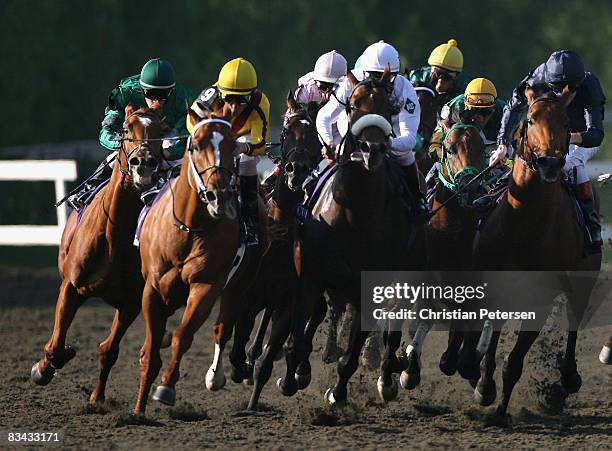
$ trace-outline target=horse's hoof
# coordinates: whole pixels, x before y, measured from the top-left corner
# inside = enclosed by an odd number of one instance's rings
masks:
[[[226,382],[226,378],[224,372],[216,372],[212,369],[209,369],[206,375],[205,381],[205,385],[207,389],[211,391],[215,391],[219,390],[225,386]]]
[[[303,390],[307,388],[309,385],[311,381],[311,373],[306,374],[304,375],[296,373],[295,376],[296,383],[299,390]]]
[[[174,406],[176,399],[176,394],[175,389],[169,386],[159,385],[156,389],[152,397],[153,399],[162,403],[170,406]]]
[[[396,380],[392,376],[391,380],[391,384],[388,386],[385,385],[382,377],[379,377],[377,383],[377,387],[380,399],[386,403],[391,401],[397,398],[398,394],[398,385]]]
[[[173,335],[172,331],[165,330],[164,333],[161,343],[161,348],[167,348],[171,346]]]
[[[234,383],[243,383],[244,380],[251,378],[252,378],[253,373],[251,368],[251,372],[249,369],[245,367],[239,368],[232,367],[231,374],[231,378]]]
[[[410,348],[409,353],[407,357],[408,363],[407,369],[401,372],[400,379],[400,383],[403,389],[407,390],[411,390],[415,388],[419,385],[421,380],[420,371],[420,361],[419,357],[414,349]]]
[[[495,381],[491,379],[487,384],[484,379],[480,378],[474,389],[474,397],[477,402],[482,406],[488,406],[492,404],[495,400],[497,394]]]
[[[479,378],[477,379],[469,379],[468,382],[470,386],[474,389],[475,389],[478,383],[479,379]]]
[[[450,358],[447,350],[442,355],[440,359],[439,366],[440,370],[447,376],[451,376],[455,374],[457,370],[457,357],[455,353],[454,358]]]
[[[345,403],[346,399],[346,394],[345,392],[344,397],[336,393],[334,393],[336,389],[336,387],[332,387],[332,388],[327,389],[324,395],[324,398],[327,403],[332,406],[342,405]]]
[[[254,380],[252,376],[246,378],[242,380],[243,385],[248,386],[253,386],[254,384]]]
[[[561,383],[564,389],[568,394],[572,394],[577,393],[580,389],[582,384],[582,380],[580,375],[576,370],[568,374],[562,374],[561,379]]]
[[[53,378],[55,374],[55,369],[50,365],[48,365],[46,370],[43,372],[40,371],[39,366],[40,362],[37,362],[32,366],[31,371],[31,380],[36,384],[41,386],[45,386],[50,383]]]
[[[608,346],[604,345],[599,355],[599,359],[602,364],[606,364],[608,365],[612,364],[612,349]]]
[[[296,394],[298,390],[297,383],[294,379],[279,378],[277,381],[277,386],[281,392],[285,396],[292,396]]]
[[[468,380],[472,379],[476,379],[476,380],[480,378],[480,362],[478,354],[475,349],[468,349],[461,347],[458,355],[457,366],[457,370],[461,376],[463,378]]]

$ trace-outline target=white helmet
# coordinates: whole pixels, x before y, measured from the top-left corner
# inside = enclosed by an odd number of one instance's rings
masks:
[[[347,62],[345,58],[334,50],[331,51],[322,55],[316,61],[314,69],[314,80],[330,83],[336,83],[339,78],[346,75],[347,71]]]
[[[399,53],[397,51],[392,45],[388,44],[382,40],[367,47],[363,53],[363,57],[360,69],[366,72],[383,72],[388,64],[392,73],[398,73],[400,69]]]

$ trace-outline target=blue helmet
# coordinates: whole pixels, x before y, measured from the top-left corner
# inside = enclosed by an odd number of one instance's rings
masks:
[[[581,58],[576,52],[568,50],[561,50],[552,53],[545,64],[545,83],[552,85],[566,85],[577,86],[585,79],[585,72],[584,65]]]

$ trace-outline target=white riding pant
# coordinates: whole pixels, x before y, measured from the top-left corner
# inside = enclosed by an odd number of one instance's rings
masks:
[[[589,181],[589,179],[586,167],[586,163],[596,154],[600,147],[587,148],[581,147],[570,143],[569,150],[563,170],[570,179],[573,179],[573,168],[576,167],[576,183],[581,184]]]

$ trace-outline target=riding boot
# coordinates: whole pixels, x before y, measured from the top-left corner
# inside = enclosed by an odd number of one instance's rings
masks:
[[[75,209],[77,210],[84,207],[89,202],[91,194],[100,185],[111,177],[113,169],[113,160],[109,161],[106,160],[98,166],[94,172],[94,174],[78,192],[71,196],[68,200],[69,204]]]
[[[421,192],[417,166],[415,162],[410,165],[401,167],[404,173],[408,190],[409,202],[412,207],[412,219],[414,223],[421,224],[425,223],[431,218],[431,209],[425,198],[424,194],[422,191]]]
[[[577,197],[583,212],[587,229],[589,236],[590,244],[596,246],[601,246],[603,243],[601,233],[601,225],[598,212],[596,211],[591,182],[587,181],[578,185],[578,193]]]
[[[246,242],[247,246],[259,245],[258,234],[258,185],[257,176],[246,176],[242,175],[240,179],[241,207],[241,215],[246,225],[247,231]]]

